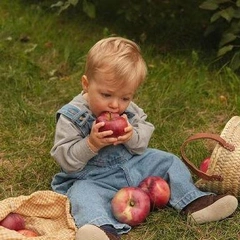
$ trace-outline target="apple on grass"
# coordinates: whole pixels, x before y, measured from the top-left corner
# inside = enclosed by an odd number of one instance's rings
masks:
[[[158,176],[150,176],[141,181],[138,187],[140,188],[148,194],[150,199],[152,209],[157,208],[161,208],[165,207],[168,202],[170,198],[170,188],[167,182],[162,178]]]
[[[96,122],[96,123],[103,122],[106,124],[98,130],[101,132],[104,131],[112,130],[113,132],[113,134],[106,137],[117,137],[121,136],[125,134],[124,130],[128,125],[126,119],[117,113],[107,112],[103,112],[97,117]]]
[[[203,172],[207,172],[209,165],[211,160],[209,156],[208,158],[204,159],[201,163],[199,169]]]
[[[0,221],[0,226],[2,226],[8,229],[13,230],[17,230],[15,231],[22,229],[26,228],[25,227],[25,221],[24,219],[20,214],[16,213],[9,213],[4,219]]]
[[[124,187],[117,192],[113,198],[111,202],[112,213],[117,220],[122,223],[125,223],[131,226],[135,226],[140,224],[145,221],[146,217],[149,215],[150,211],[150,200],[148,194],[145,193],[142,189],[135,187]]]

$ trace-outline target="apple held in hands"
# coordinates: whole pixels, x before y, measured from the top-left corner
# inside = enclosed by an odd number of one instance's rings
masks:
[[[104,131],[112,130],[113,132],[113,134],[106,137],[118,137],[125,134],[124,130],[128,125],[128,124],[125,118],[121,116],[118,113],[104,112],[97,117],[96,122],[96,123],[103,122],[106,124],[98,130],[101,132]]]
[[[17,230],[15,231],[22,229],[26,228],[25,227],[25,221],[21,215],[17,213],[9,213],[4,219],[0,221],[0,226],[2,226],[11,230]]]
[[[209,165],[211,160],[209,156],[208,158],[204,159],[200,165],[199,169],[203,172],[207,172]]]
[[[161,208],[165,207],[168,202],[170,198],[170,188],[167,182],[162,178],[158,176],[150,176],[141,181],[138,187],[140,188],[148,194],[150,198],[151,204],[152,209],[157,208]]]
[[[129,224],[127,225],[134,226],[138,225],[143,222],[149,214],[150,210],[150,201],[149,197],[144,191],[139,188],[135,187],[126,187],[121,189],[116,193],[111,202],[112,212],[114,216],[119,222]]]

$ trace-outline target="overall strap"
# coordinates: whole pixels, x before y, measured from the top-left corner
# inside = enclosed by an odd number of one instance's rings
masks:
[[[86,109],[82,110],[75,106],[71,104],[65,104],[61,109],[57,111],[56,119],[58,120],[61,114],[68,118],[71,122],[79,128],[84,134],[84,135],[88,135],[89,131],[90,128],[91,130],[92,124],[95,119]]]

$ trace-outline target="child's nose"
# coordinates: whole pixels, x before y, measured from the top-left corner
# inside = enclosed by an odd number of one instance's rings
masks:
[[[110,107],[114,109],[118,108],[119,104],[117,99],[116,99],[112,101],[111,100]]]

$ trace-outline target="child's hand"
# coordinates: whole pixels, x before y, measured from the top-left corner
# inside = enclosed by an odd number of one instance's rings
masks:
[[[113,134],[113,131],[109,130],[107,131],[99,132],[99,129],[106,123],[102,122],[98,123],[94,122],[88,140],[89,147],[95,152],[97,152],[102,148],[109,145],[115,144],[118,140],[117,138],[113,137],[107,137]]]
[[[117,138],[117,142],[113,143],[115,145],[121,144],[130,140],[133,134],[133,129],[132,125],[128,122],[128,119],[126,114],[123,114],[122,117],[123,117],[127,120],[128,124],[128,126],[124,129],[125,133],[124,135],[120,136]]]

